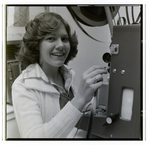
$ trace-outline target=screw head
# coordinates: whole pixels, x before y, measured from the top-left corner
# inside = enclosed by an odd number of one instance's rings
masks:
[[[118,71],[115,69],[113,69],[113,73],[116,73]]]
[[[122,75],[125,74],[125,70],[121,70],[121,73]]]
[[[110,124],[112,123],[112,119],[109,117],[107,117],[106,120],[107,123]]]

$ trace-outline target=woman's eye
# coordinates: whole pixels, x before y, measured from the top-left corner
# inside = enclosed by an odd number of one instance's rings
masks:
[[[54,41],[56,39],[53,37],[49,37],[48,40],[50,41]]]
[[[68,38],[67,37],[63,37],[65,38],[62,38],[63,43],[64,42],[68,42]]]

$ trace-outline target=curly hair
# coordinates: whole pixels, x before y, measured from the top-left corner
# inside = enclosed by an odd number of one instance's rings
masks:
[[[21,44],[19,52],[17,54],[17,59],[23,63],[21,64],[25,67],[24,68],[31,64],[38,63],[39,63],[39,55],[40,57],[39,50],[39,44],[40,40],[44,39],[45,36],[56,30],[62,25],[64,25],[66,29],[69,38],[70,46],[70,50],[69,54],[64,63],[67,64],[68,64],[69,61],[76,57],[77,52],[78,54],[77,44],[78,46],[78,41],[77,36],[75,30],[72,34],[69,24],[59,15],[55,13],[49,12],[45,12],[38,15],[32,20],[29,22],[25,28],[26,32],[24,35],[23,40]]]

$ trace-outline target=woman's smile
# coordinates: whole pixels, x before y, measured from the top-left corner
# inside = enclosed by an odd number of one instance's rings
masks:
[[[65,53],[61,52],[52,52],[51,55],[61,57],[65,55]]]

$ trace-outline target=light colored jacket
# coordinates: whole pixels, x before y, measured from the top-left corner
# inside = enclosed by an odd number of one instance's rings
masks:
[[[38,64],[33,64],[29,66],[22,72],[22,73],[15,81],[13,84],[12,89],[12,93],[14,110],[16,119],[21,137],[24,138],[66,138],[70,132],[71,132],[79,120],[82,115],[82,113],[76,108],[72,105],[70,101],[60,110],[60,106],[59,101],[60,94],[49,80],[41,68]],[[68,80],[66,84],[65,83],[66,89],[73,85],[74,71],[66,66],[65,65],[61,68],[63,68],[65,80],[69,79]],[[69,75],[70,77],[67,76]]]

